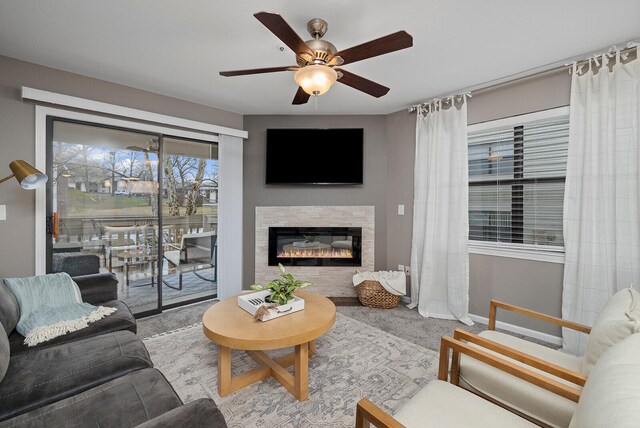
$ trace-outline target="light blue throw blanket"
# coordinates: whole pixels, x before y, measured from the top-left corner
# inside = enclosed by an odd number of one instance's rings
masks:
[[[99,320],[115,312],[117,308],[98,307],[82,302],[80,291],[77,285],[67,273],[58,273],[29,277],[4,279],[5,283],[15,295],[20,307],[20,318],[15,329],[26,338],[24,343],[30,347],[73,331],[88,327],[89,323]]]

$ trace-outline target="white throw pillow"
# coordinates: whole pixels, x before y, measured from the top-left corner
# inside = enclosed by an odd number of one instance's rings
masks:
[[[640,357],[640,335],[631,335],[608,349],[601,357],[593,369],[582,391],[579,402],[570,424],[569,428],[599,428],[603,427],[628,428],[637,428],[640,423]]]
[[[599,315],[590,333],[583,362],[582,373],[588,377],[590,372],[602,354],[610,347],[629,336],[640,331],[640,294],[631,287],[618,291],[611,297]]]

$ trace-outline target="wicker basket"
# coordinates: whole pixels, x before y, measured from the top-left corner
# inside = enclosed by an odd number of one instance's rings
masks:
[[[366,280],[358,284],[358,297],[363,306],[386,309],[394,308],[400,302],[400,296],[389,293],[378,281]]]

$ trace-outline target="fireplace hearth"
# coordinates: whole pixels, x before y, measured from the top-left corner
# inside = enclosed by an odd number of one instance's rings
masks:
[[[280,263],[286,266],[361,266],[362,255],[361,257],[362,228],[346,227],[269,227],[268,260],[270,266],[274,266]]]

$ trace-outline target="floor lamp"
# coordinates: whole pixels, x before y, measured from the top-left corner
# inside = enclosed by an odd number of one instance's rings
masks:
[[[14,160],[9,164],[12,174],[4,178],[0,179],[0,183],[3,183],[13,177],[15,177],[23,189],[32,190],[42,186],[48,181],[48,176],[41,172],[23,160]]]

